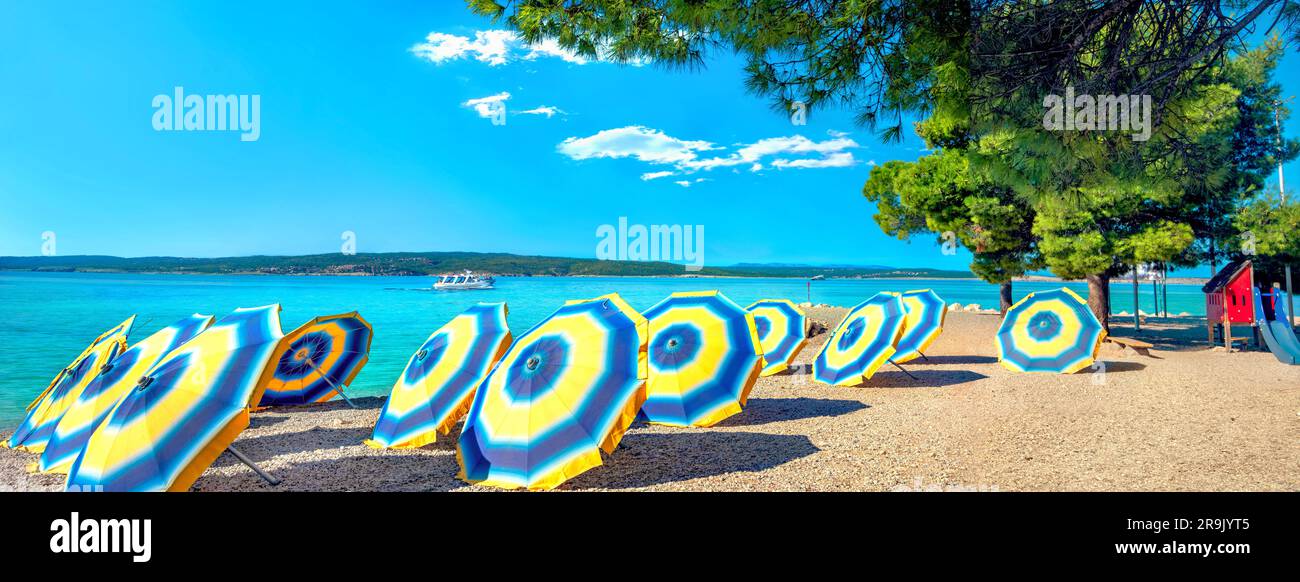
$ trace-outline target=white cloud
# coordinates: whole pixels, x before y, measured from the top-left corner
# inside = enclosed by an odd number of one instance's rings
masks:
[[[772,166],[779,169],[792,168],[801,168],[805,169],[814,168],[848,167],[855,164],[855,160],[850,152],[834,152],[822,158],[810,158],[792,160],[786,159],[777,159],[772,162]]]
[[[595,158],[634,158],[640,161],[655,164],[681,164],[695,159],[698,151],[716,149],[710,142],[681,140],[668,136],[661,131],[639,126],[629,126],[620,128],[603,130],[591,136],[581,138],[569,137],[556,147],[559,152],[573,159],[580,160]]]
[[[829,138],[820,142],[801,135],[765,138],[749,144],[737,144],[730,153],[701,157],[701,153],[727,149],[702,140],[684,140],[667,135],[662,131],[641,126],[628,126],[620,128],[603,130],[591,136],[566,138],[557,148],[559,152],[575,160],[598,158],[632,158],[648,164],[672,166],[673,170],[647,172],[640,175],[642,180],[651,180],[680,173],[688,174],[717,168],[747,166],[751,172],[758,172],[769,166],[776,169],[807,169],[848,167],[858,164],[851,150],[861,146],[841,132],[828,132]]]
[[[413,54],[436,64],[441,64],[468,57],[495,67],[516,60],[532,61],[542,58],[557,58],[572,64],[584,65],[594,61],[607,62],[612,60],[603,57],[594,59],[564,48],[554,39],[545,39],[533,45],[526,44],[514,31],[499,29],[475,31],[472,37],[430,31],[424,42],[415,44],[410,50]],[[626,64],[641,66],[646,62],[634,59]]]
[[[691,186],[692,182],[690,181],[682,180],[680,181],[675,181],[674,183],[678,185],[683,187],[687,187]]]
[[[763,139],[738,151],[740,157],[748,161],[756,160],[769,155],[796,153],[805,153],[830,154],[858,147],[855,141],[846,137],[842,134],[837,135],[832,131],[832,139],[820,142],[816,142],[801,135]]]
[[[528,46],[529,52],[522,57],[526,60],[534,60],[541,57],[552,57],[559,58],[567,62],[580,65],[584,65],[588,63],[589,59],[559,45],[558,41],[547,38],[538,43]]]
[[[553,106],[547,106],[543,105],[535,108],[516,112],[517,114],[532,115],[544,115],[548,118],[550,118],[557,114],[563,115],[565,112],[557,107]]]
[[[502,91],[501,93],[480,98],[471,99],[464,102],[462,106],[475,110],[480,117],[487,118],[492,118],[496,112],[500,111],[506,101],[511,97],[510,93]]]
[[[472,57],[493,66],[506,64],[511,46],[517,43],[517,36],[514,32],[506,30],[475,31],[473,40],[467,37],[435,32],[428,33],[425,41],[410,48],[411,52],[436,64],[465,57]]]

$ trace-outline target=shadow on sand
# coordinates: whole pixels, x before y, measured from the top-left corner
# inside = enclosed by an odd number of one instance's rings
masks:
[[[249,470],[223,475],[207,475],[196,484],[195,490],[338,491],[444,491],[465,487],[466,483],[454,478],[459,468],[454,453],[458,430],[417,451],[377,451],[364,446],[363,440],[371,437],[373,426],[322,427],[318,426],[304,431],[257,436],[242,436],[233,443],[255,463],[261,464],[283,483],[277,487],[269,486]],[[286,455],[332,449],[347,449],[346,456],[283,464],[271,467],[265,465],[269,459]],[[230,454],[223,454],[212,464],[215,469],[240,468],[243,464]]]
[[[370,438],[374,427],[366,426],[323,427],[318,426],[304,431],[256,436],[242,435],[233,444],[255,461],[276,456],[325,449],[362,445],[364,440]]]
[[[969,355],[932,355],[924,358],[917,358],[906,363],[907,366],[930,365],[955,365],[978,364],[997,364],[997,357]]]
[[[1139,331],[1134,330],[1131,316],[1112,315],[1110,319],[1110,335],[1141,340],[1151,343],[1156,350],[1171,351],[1188,351],[1203,350],[1211,346],[1208,341],[1205,317],[1196,317],[1144,318],[1143,328]],[[1251,335],[1248,326],[1234,326],[1234,338],[1250,341]]]
[[[815,453],[820,450],[805,436],[720,431],[714,432],[686,429],[669,433],[628,433],[614,454],[605,459],[606,465],[587,472],[565,483],[561,488],[571,490],[602,488],[634,488],[738,472],[762,471]]]
[[[279,415],[271,415],[254,413],[249,416],[250,423],[248,429],[254,429],[277,425],[290,419],[287,416]]]
[[[327,402],[271,407],[254,412],[250,418],[267,417],[272,418],[280,414],[293,414],[352,409],[343,399],[336,399]],[[370,396],[368,397],[353,397],[352,401],[359,410],[376,409],[382,408],[386,398]]]
[[[604,465],[588,471],[561,486],[565,490],[641,487],[743,471],[761,471],[819,452],[807,436],[682,429],[667,433],[628,432],[613,455],[604,456]],[[265,467],[283,483],[277,487],[268,486],[230,454],[222,454],[212,466],[224,474],[207,474],[194,486],[197,491],[243,490],[274,491],[448,491],[468,486],[455,477],[459,469],[454,452],[458,430],[419,451],[382,452],[352,449],[347,456]],[[235,444],[256,463],[265,464],[267,460],[281,454],[340,447],[354,447],[369,433],[368,427],[352,428],[317,428],[297,433],[238,439]]]
[[[271,487],[247,469],[231,475],[206,475],[196,483],[195,490],[318,491],[448,491],[468,486],[455,477],[459,467],[453,454],[436,455],[394,454],[351,456],[334,459],[325,459],[268,468],[273,475],[283,481],[279,486]],[[229,454],[222,454],[213,467],[241,464]],[[255,462],[262,460],[249,453]]]
[[[944,387],[972,382],[986,378],[986,375],[966,370],[936,370],[920,369],[910,366],[910,362],[905,365],[910,373],[911,377],[895,368],[887,369],[883,368],[864,384],[865,387],[882,388]]]
[[[1142,363],[1125,361],[1111,360],[1102,360],[1105,366],[1105,373],[1118,373],[1138,371],[1146,369],[1147,365]],[[1076,373],[1079,374],[1090,374],[1099,371],[1091,366]]]
[[[770,423],[804,419],[840,416],[870,407],[862,402],[850,400],[822,399],[799,397],[801,398],[768,398],[750,399],[743,412],[723,420],[715,426],[724,427],[754,426]]]

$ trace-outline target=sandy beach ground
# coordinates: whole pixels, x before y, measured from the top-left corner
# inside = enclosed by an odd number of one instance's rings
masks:
[[[1101,350],[1106,372],[1085,371],[1074,375],[1015,374],[997,364],[992,340],[999,320],[996,314],[955,312],[925,361],[907,364],[915,380],[888,366],[863,387],[837,388],[810,382],[811,359],[829,334],[817,335],[799,357],[800,369],[759,380],[744,412],[708,429],[681,429],[637,424],[603,465],[567,482],[559,490],[798,491],[958,490],[1245,491],[1300,490],[1300,367],[1285,366],[1263,351],[1228,353],[1207,348],[1203,318],[1152,319],[1135,335],[1129,319],[1113,323],[1112,335],[1142,338],[1157,345],[1148,358],[1106,343]],[[383,400],[364,397],[359,411],[337,403],[259,412],[235,444],[284,483],[271,488],[229,455],[223,455],[195,484],[196,491],[485,491],[457,480],[454,446],[458,433],[415,451],[377,451],[360,444],[369,436]],[[0,449],[0,490],[57,490],[62,477],[28,474],[23,468],[34,459],[25,453]],[[846,311],[838,308],[811,308],[811,318],[833,326]]]

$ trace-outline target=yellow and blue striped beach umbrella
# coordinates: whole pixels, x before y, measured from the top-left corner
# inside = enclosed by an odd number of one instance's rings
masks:
[[[717,291],[675,293],[647,310],[643,315],[649,320],[648,373],[645,402],[641,409],[641,416],[652,423],[683,427],[688,426],[707,427],[741,411],[764,364],[763,353],[754,323],[754,316]]]
[[[512,339],[506,320],[508,311],[506,303],[479,303],[462,313],[434,332],[412,356],[381,411],[372,436],[364,443],[375,448],[415,448],[435,442],[438,433],[445,435],[468,411],[478,386],[504,354]]]
[[[905,319],[904,308],[899,293],[881,292],[852,308],[832,333],[814,361],[814,379],[820,382],[840,386],[856,386],[868,380],[895,353],[897,343],[903,331]]]
[[[70,468],[65,487],[71,491],[186,491],[248,425],[250,403],[259,380],[282,336],[278,304],[235,310],[151,366],[94,432]]]
[[[644,402],[647,370],[647,321],[615,293],[594,299],[570,301],[515,341],[478,389],[461,434],[456,455],[462,469],[458,476],[469,482],[508,488],[550,489],[602,463],[600,451],[611,454]]]
[[[43,452],[57,425],[63,416],[85,389],[117,355],[125,349],[127,337],[136,316],[131,317],[102,334],[74,362],[72,366],[61,372],[52,386],[39,398],[7,442],[9,447],[39,454]]]
[[[763,299],[752,304],[746,309],[753,315],[757,332],[766,362],[760,376],[769,376],[788,369],[800,352],[807,345],[807,319],[804,313],[792,302],[786,299]]]
[[[355,311],[350,313],[317,317],[284,336],[272,356],[273,363],[255,395],[259,407],[309,404],[329,400],[350,384],[368,360],[373,331],[369,323]]]
[[[109,363],[97,377],[89,383],[59,422],[39,461],[38,470],[42,472],[65,472],[85,445],[93,431],[100,425],[119,400],[135,387],[140,377],[162,358],[207,328],[213,320],[212,316],[194,314],[158,331],[132,346]]]
[[[1091,366],[1095,361],[1100,345],[1107,334],[1084,300],[1067,287],[1053,290],[1033,292],[1012,306],[1005,315],[995,339],[1000,363],[1009,370],[1021,372],[1046,372],[1070,374]]]
[[[63,377],[78,367],[78,363],[88,356],[105,341],[118,341],[122,343],[121,349],[125,349],[124,325],[128,322],[124,322],[104,332],[94,339],[69,365],[62,369],[41,393],[30,403],[26,406],[25,410],[30,411],[43,401],[55,387],[59,384]],[[134,316],[127,320],[133,322]]]
[[[901,296],[906,314],[904,330],[892,359],[896,363],[903,363],[924,356],[924,352],[939,336],[942,331],[946,316],[947,303],[931,289],[905,291]]]

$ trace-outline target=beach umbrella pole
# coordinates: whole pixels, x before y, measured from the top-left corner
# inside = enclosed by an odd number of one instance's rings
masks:
[[[914,380],[919,380],[918,378],[909,372],[891,359],[889,362],[901,371],[910,378]]]
[[[355,409],[359,408],[343,391],[340,387],[336,384],[313,363],[308,359],[308,363],[334,390],[337,393],[346,401],[348,405]]]
[[[281,480],[271,475],[262,469],[254,462],[232,445],[228,445],[227,450],[240,461],[252,469],[255,473],[269,484],[275,486],[280,484]]]

